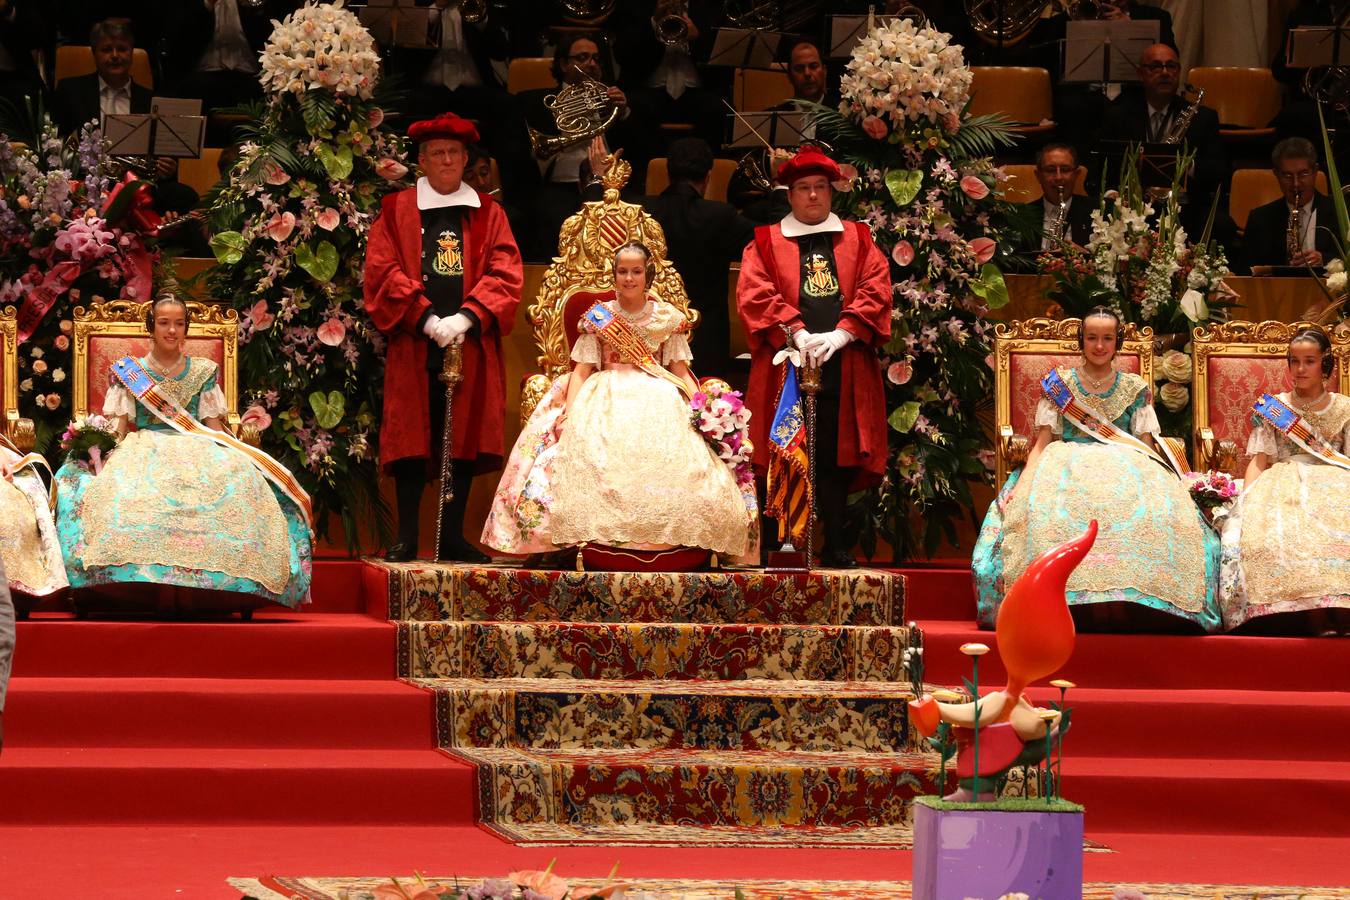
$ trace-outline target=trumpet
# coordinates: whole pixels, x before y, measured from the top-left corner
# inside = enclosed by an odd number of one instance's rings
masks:
[[[676,2],[658,4],[657,14],[654,18],[654,26],[659,40],[666,46],[688,48],[689,25],[687,20],[688,8],[687,0],[676,0]]]
[[[609,98],[607,85],[584,75],[581,81],[564,85],[556,94],[546,95],[544,105],[550,110],[558,129],[558,135],[548,135],[529,126],[528,131],[533,154],[540,159],[547,159],[568,148],[588,141],[606,131],[618,118],[621,109]]]
[[[469,24],[477,24],[482,22],[487,18],[488,10],[487,0],[459,0],[460,13],[462,21]]]

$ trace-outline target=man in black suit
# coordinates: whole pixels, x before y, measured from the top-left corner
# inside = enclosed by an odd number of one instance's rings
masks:
[[[147,114],[151,111],[152,91],[132,81],[130,73],[135,40],[129,21],[124,19],[106,19],[91,27],[90,42],[96,69],[95,73],[64,79],[57,84],[55,106],[58,126],[63,133],[77,132],[89,121],[100,121],[105,114]],[[155,160],[152,174],[154,203],[157,212],[184,214],[196,205],[198,197],[193,189],[177,181],[177,160],[161,156]]]
[[[1190,104],[1178,95],[1181,68],[1178,55],[1172,47],[1160,43],[1150,46],[1142,55],[1139,70],[1143,92],[1123,94],[1107,107],[1098,136],[1099,142],[1115,142],[1117,150],[1126,142],[1158,144],[1166,142],[1167,135]],[[1219,134],[1219,121],[1216,111],[1200,105],[1196,111],[1176,148],[1181,151],[1183,144],[1195,153],[1194,166],[1188,186],[1188,203],[1181,214],[1188,233],[1200,234],[1214,195],[1226,183],[1229,172],[1226,156]]]
[[[1096,206],[1090,199],[1073,193],[1078,166],[1077,153],[1071,145],[1063,143],[1049,143],[1037,150],[1035,176],[1042,190],[1043,198],[1025,203],[1038,225],[1035,233],[1041,236],[1041,240],[1024,249],[1030,252],[1059,249],[1060,243],[1053,233],[1058,229],[1062,238],[1080,246],[1085,246],[1091,234],[1091,212]],[[1064,214],[1064,224],[1061,230],[1058,224],[1061,201],[1068,201],[1069,205]]]
[[[668,257],[681,276],[693,307],[701,313],[700,323],[692,336],[693,368],[702,376],[717,376],[731,381],[734,366],[730,352],[730,320],[728,308],[728,275],[731,263],[740,259],[745,247],[753,237],[754,223],[739,214],[730,204],[703,198],[713,164],[713,152],[706,142],[698,138],[680,138],[670,145],[667,161],[670,184],[660,195],[629,198],[632,202],[639,202],[662,227],[667,241]],[[606,157],[597,147],[591,155],[591,167],[600,177],[606,170]],[[601,190],[598,185],[588,188],[584,200],[601,200]]]
[[[1247,260],[1250,265],[1282,265],[1320,267],[1335,254],[1336,217],[1331,199],[1315,190],[1315,181],[1318,170],[1318,155],[1312,143],[1303,137],[1289,137],[1277,144],[1272,154],[1272,168],[1283,193],[1282,198],[1251,210],[1247,222],[1244,242]],[[1292,210],[1299,209],[1297,223],[1293,223]],[[1289,245],[1297,243],[1298,249],[1291,254]]]

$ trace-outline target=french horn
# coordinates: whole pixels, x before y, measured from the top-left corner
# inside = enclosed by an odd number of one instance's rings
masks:
[[[585,24],[596,24],[608,18],[615,8],[616,0],[559,0],[559,7],[565,17],[572,21]]]
[[[1027,37],[1041,18],[1045,7],[1049,4],[1048,0],[963,0],[965,10],[972,29],[981,39],[989,43],[1016,44]]]
[[[557,93],[545,96],[543,103],[551,112],[558,130],[556,135],[545,134],[529,126],[528,131],[533,154],[540,159],[547,159],[566,149],[588,141],[606,131],[618,118],[621,109],[609,98],[607,85],[586,76],[581,81],[565,84]]]

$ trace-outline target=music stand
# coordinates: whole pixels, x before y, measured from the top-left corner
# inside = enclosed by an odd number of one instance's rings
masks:
[[[731,137],[726,146],[734,148],[758,148],[766,145],[776,148],[796,147],[808,140],[803,131],[809,127],[806,113],[795,111],[755,111],[729,115]]]
[[[357,10],[358,19],[379,46],[421,49],[434,49],[440,47],[439,22],[439,10],[432,7],[417,7],[410,1],[402,4],[397,0],[373,0],[368,5]]]
[[[867,33],[869,16],[865,15],[829,15],[828,20],[828,49],[827,59],[832,61],[849,59],[853,49]]]
[[[200,158],[204,139],[206,117],[198,115],[150,114],[104,114],[102,121],[103,134],[109,142],[109,154],[115,156],[143,157],[152,160],[157,157],[184,158]]]
[[[1061,83],[1108,83],[1140,80],[1138,69],[1143,53],[1149,46],[1158,43],[1159,23],[1155,20],[1125,21],[1082,20],[1066,22]]]
[[[1286,67],[1303,69],[1340,64],[1343,56],[1350,56],[1350,30],[1333,26],[1291,28],[1286,43]]]
[[[1180,146],[1158,143],[1140,143],[1136,141],[1105,140],[1100,142],[1093,155],[1099,158],[1103,164],[1096,168],[1112,167],[1118,172],[1125,157],[1132,147],[1140,146],[1138,168],[1141,187],[1147,190],[1170,189],[1174,181],[1178,162],[1178,156],[1181,150]],[[1192,173],[1188,172],[1181,188],[1184,195]]]
[[[712,50],[707,65],[772,70],[777,60],[779,48],[786,36],[778,32],[744,29],[722,28],[717,30]]]

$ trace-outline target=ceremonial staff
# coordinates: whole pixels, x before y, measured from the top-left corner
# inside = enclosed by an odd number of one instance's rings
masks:
[[[444,349],[443,366],[438,378],[445,386],[445,404],[440,473],[440,501],[437,505],[437,517],[435,557],[438,562],[442,559],[443,545],[443,521],[445,509],[454,500],[454,480],[452,476],[452,410],[454,389],[462,379],[462,344],[452,343]]]
[[[802,356],[803,364],[800,368],[800,389],[805,396],[806,440],[807,445],[809,490],[808,517],[805,542],[806,569],[812,568],[816,516],[817,487],[816,482],[816,418],[817,396],[821,389],[821,368],[804,352]]]

